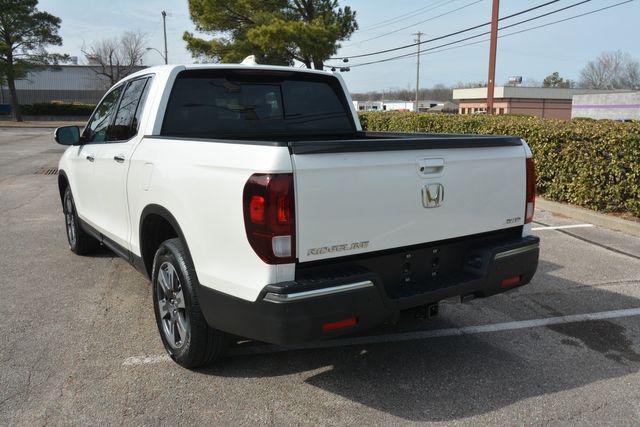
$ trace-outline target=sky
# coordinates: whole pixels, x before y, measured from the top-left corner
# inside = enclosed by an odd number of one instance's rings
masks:
[[[640,61],[640,0],[635,1],[591,15],[499,39],[495,82],[502,84],[511,76],[522,76],[525,81],[529,79],[540,81],[549,74],[557,70],[563,77],[577,80],[583,66],[603,51],[624,50]],[[38,7],[63,19],[60,32],[64,45],[49,50],[77,56],[83,61],[82,47],[94,41],[119,35],[128,30],[146,32],[149,46],[163,51],[162,21],[161,10],[167,10],[167,36],[169,63],[194,63],[182,39],[183,31],[194,31],[186,0],[40,0]],[[340,6],[349,6],[356,11],[360,29],[344,42],[336,56],[347,56],[373,52],[413,43],[417,30],[423,33],[422,40],[432,38],[490,21],[492,0],[341,0]],[[477,44],[421,56],[420,73],[420,87],[430,87],[436,84],[453,85],[458,83],[486,81],[488,68],[488,41]],[[376,90],[414,88],[416,77],[416,57],[351,68],[350,72],[342,73],[351,92],[362,92]],[[507,33],[562,19],[618,3],[624,0],[591,0],[580,6],[502,31]],[[550,0],[501,0],[500,17],[544,3]],[[581,0],[561,0],[555,3],[521,16],[502,21],[502,26],[576,3]],[[416,47],[348,61],[351,65],[414,52]],[[488,26],[459,36],[421,45],[426,49],[450,41],[488,31]],[[164,63],[162,57],[154,50],[146,54],[145,63],[152,65]],[[487,37],[481,37],[468,42],[481,40]]]

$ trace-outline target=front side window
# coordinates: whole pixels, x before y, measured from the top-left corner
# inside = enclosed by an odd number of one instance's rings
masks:
[[[137,134],[140,115],[144,106],[149,78],[142,78],[131,81],[127,86],[123,94],[113,123],[109,128],[107,138],[108,141],[125,141]]]
[[[259,138],[281,136],[342,134],[355,132],[355,126],[338,81],[332,76],[307,75],[300,73],[281,73],[260,72],[246,73],[227,70],[188,70],[179,74],[172,89],[163,123],[162,135],[211,138]]]
[[[100,143],[106,141],[107,137],[107,131],[113,114],[122,90],[122,85],[109,92],[99,105],[96,108],[90,120],[83,131],[82,140],[85,143]]]

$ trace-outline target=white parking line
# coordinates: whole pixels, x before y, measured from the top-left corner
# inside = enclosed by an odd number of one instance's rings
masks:
[[[230,355],[265,354],[297,350],[330,348],[361,345],[400,342],[452,336],[459,336],[488,333],[540,327],[559,324],[628,317],[640,315],[640,308],[618,310],[537,319],[454,328],[410,332],[386,335],[367,336],[337,339],[317,342],[304,345],[286,347],[271,345],[260,345],[237,348],[230,351]],[[125,359],[122,365],[129,366],[152,364],[169,361],[169,355],[153,355],[151,356],[136,356]]]
[[[161,355],[139,356],[128,357],[124,361],[122,365],[125,366],[132,366],[139,365],[154,364],[171,360],[169,356],[165,354]]]
[[[593,225],[591,224],[577,224],[573,225],[553,226],[534,227],[533,226],[532,231],[543,230],[552,230],[565,229],[578,228],[593,227]]]

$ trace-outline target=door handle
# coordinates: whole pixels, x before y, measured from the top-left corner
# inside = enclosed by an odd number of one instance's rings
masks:
[[[91,162],[94,162],[95,158],[93,155],[90,154],[86,156],[86,159]]]
[[[115,155],[113,158],[116,162],[121,163],[123,163],[125,160],[125,156],[123,155]]]

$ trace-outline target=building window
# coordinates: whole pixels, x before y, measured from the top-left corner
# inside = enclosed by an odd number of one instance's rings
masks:
[[[500,115],[504,114],[504,108],[499,108],[499,113],[497,114],[502,114]]]

